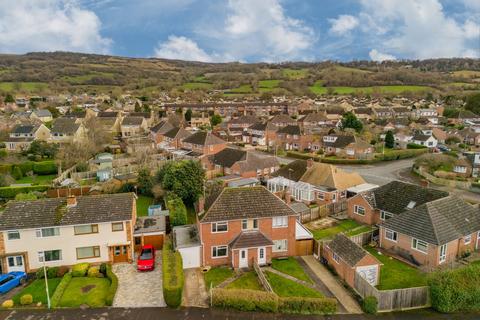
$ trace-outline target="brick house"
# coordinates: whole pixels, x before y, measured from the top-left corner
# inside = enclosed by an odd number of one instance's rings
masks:
[[[264,146],[273,146],[275,140],[276,132],[279,128],[269,122],[257,122],[248,128],[243,134],[243,142],[248,143],[253,145]]]
[[[285,150],[291,150],[302,151],[306,149],[309,149],[312,138],[310,134],[305,134],[298,125],[287,125],[276,132],[275,142],[275,146],[279,147]]]
[[[183,140],[191,135],[191,133],[183,128],[176,127],[166,132],[163,136],[163,145],[167,148],[177,150],[181,148],[182,146],[182,142]]]
[[[209,155],[217,153],[222,150],[226,148],[227,142],[216,136],[211,132],[203,131],[199,131],[189,136],[182,141],[183,149],[190,151],[195,154],[202,155]]]
[[[166,120],[164,120],[153,126],[150,130],[150,137],[158,147],[163,142],[165,133],[177,127],[173,125],[173,124]]]
[[[273,193],[281,194],[287,192],[294,200],[299,202],[323,204],[335,203],[346,199],[347,195],[347,189],[358,185],[365,184],[364,179],[356,173],[348,173],[332,165],[315,162],[311,160],[296,160],[281,168],[270,176],[273,176],[267,182],[268,189]]]
[[[480,209],[469,204],[455,196],[449,196],[426,203],[397,215],[387,220],[380,225],[380,247],[409,261],[414,264],[430,269],[453,262],[467,252],[472,252],[480,248]]]
[[[234,139],[232,140],[238,141],[242,140],[242,136],[243,134],[249,127],[258,122],[258,121],[257,117],[250,115],[245,115],[234,119],[230,120],[227,124],[228,135]]]
[[[292,126],[297,125],[297,121],[289,116],[289,115],[284,114],[280,114],[271,118],[269,121],[271,124],[278,128],[282,128],[290,125]]]
[[[327,261],[329,266],[334,269],[338,276],[346,282],[350,287],[354,287],[355,278],[358,274],[368,281],[372,286],[376,286],[379,282],[380,276],[380,268],[382,264],[373,256],[342,233],[336,235],[334,239],[324,244],[322,253],[322,257]]]
[[[226,188],[215,198],[205,203],[207,208],[199,218],[198,226],[201,244],[202,266],[213,266],[226,265],[236,268],[250,268],[255,261],[260,265],[270,264],[272,258],[292,256],[296,255],[296,235],[297,215],[286,203],[263,187]]]
[[[304,130],[311,131],[318,129],[320,127],[327,126],[331,125],[332,121],[327,118],[327,114],[325,110],[321,112],[313,112],[306,115],[300,120],[299,121],[300,124]]]
[[[417,206],[448,196],[447,192],[440,191],[398,181],[394,181],[370,191],[360,193],[352,197],[347,200],[347,213],[350,219],[353,219],[363,224],[374,225],[378,224],[396,215],[400,214],[406,210],[415,208]]]

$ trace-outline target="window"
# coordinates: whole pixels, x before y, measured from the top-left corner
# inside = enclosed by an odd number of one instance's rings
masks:
[[[361,206],[355,205],[354,206],[354,212],[359,215],[364,216],[365,214],[365,208]]]
[[[228,255],[228,253],[227,246],[216,246],[212,247],[212,257],[215,258],[227,257]]]
[[[47,228],[37,229],[36,231],[36,235],[38,238],[47,237],[57,236],[60,234],[59,229],[58,227],[53,227],[51,228]]]
[[[333,253],[333,260],[337,263],[341,262],[340,261],[340,260],[339,256],[335,253]]]
[[[50,250],[46,251],[42,251],[38,252],[38,256],[39,262],[60,261],[61,259],[61,250]]]
[[[424,241],[416,239],[417,238],[412,238],[412,248],[424,253],[427,253],[428,247],[428,243]]]
[[[20,239],[20,234],[18,230],[14,230],[16,231],[9,231],[7,234],[8,241],[9,240],[16,240]]]
[[[98,246],[93,246],[89,247],[84,247],[76,248],[77,259],[83,259],[100,257],[100,247]]]
[[[393,231],[389,229],[385,229],[385,238],[388,240],[392,241],[397,242],[397,232]]]
[[[320,191],[317,195],[317,198],[321,200],[324,200],[325,198],[325,194],[321,192]]]
[[[90,234],[94,233],[98,233],[98,225],[96,224],[92,224],[90,225],[86,225],[74,226],[74,234],[77,235]]]
[[[471,235],[468,235],[464,237],[464,244],[466,245],[471,243]]]
[[[242,221],[242,230],[247,230],[248,228],[248,221],[249,220],[245,219],[243,220]]]
[[[277,217],[273,217],[272,222],[272,227],[275,228],[280,228],[287,227],[288,225],[288,216],[279,216]]]
[[[258,219],[253,219],[253,229],[258,229]]]
[[[382,210],[380,213],[381,215],[381,220],[385,220],[389,219],[393,217],[393,214],[390,213]]]
[[[275,240],[273,241],[273,245],[272,252],[280,252],[287,251],[287,239],[282,239],[284,240]]]
[[[332,196],[332,201],[335,202],[337,197],[336,193],[333,193]]]
[[[112,223],[112,230],[113,232],[122,231],[124,230],[124,227],[123,222],[120,222],[116,223]]]
[[[226,222],[218,222],[216,223],[212,223],[212,233],[225,232],[229,231],[228,230],[228,223]]]
[[[445,244],[440,247],[439,263],[442,263],[446,261],[446,254],[447,248],[447,244]]]

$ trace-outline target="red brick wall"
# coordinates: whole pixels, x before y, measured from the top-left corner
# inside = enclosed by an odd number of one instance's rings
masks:
[[[371,225],[373,225],[379,222],[379,215],[360,194],[355,196],[347,200],[347,211],[348,217],[360,223]],[[354,210],[355,205],[362,206],[365,210],[365,215],[363,216],[355,213]]]

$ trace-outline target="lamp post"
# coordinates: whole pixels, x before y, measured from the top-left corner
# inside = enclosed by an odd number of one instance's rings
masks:
[[[44,252],[42,252],[41,257],[42,257],[43,265],[44,274],[45,282],[46,291],[47,299],[47,304],[49,310],[51,308],[51,304],[50,300],[49,291],[48,283],[47,272],[45,262],[45,256]]]

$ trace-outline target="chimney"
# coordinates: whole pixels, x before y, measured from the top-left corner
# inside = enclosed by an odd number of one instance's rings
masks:
[[[77,202],[75,195],[69,195],[67,198],[67,207],[71,207],[76,206]]]
[[[314,162],[315,161],[311,158],[307,160],[307,168],[311,168],[313,166]]]
[[[288,205],[290,205],[291,201],[291,196],[289,191],[287,190],[286,189],[284,193],[285,203]]]
[[[204,197],[200,197],[198,200],[198,204],[197,209],[199,214],[203,212],[205,208],[205,199]]]

